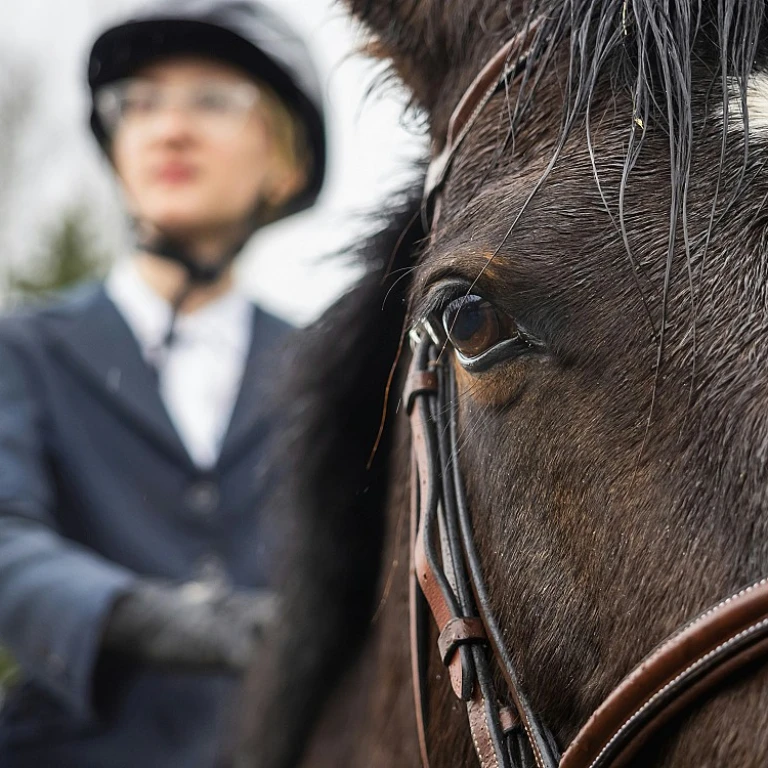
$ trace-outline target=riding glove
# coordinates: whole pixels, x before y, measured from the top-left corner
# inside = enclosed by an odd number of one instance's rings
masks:
[[[154,664],[193,671],[224,671],[241,672],[246,668],[256,643],[274,616],[276,605],[274,594],[266,591],[230,591],[221,587],[194,582],[180,585],[172,585],[157,581],[142,580],[134,590],[118,599],[106,624],[102,644],[105,649],[123,652]]]

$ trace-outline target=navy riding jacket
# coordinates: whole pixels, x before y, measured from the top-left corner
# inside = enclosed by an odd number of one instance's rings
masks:
[[[265,404],[266,385],[275,364],[275,352],[290,327],[257,308],[243,383],[217,465],[209,471],[200,470],[190,459],[161,401],[154,372],[143,361],[137,342],[101,286],[90,286],[52,306],[0,319],[0,640],[19,661],[24,679],[10,691],[0,710],[0,768],[211,768],[236,682],[232,677],[161,672],[99,650],[100,633],[113,603],[140,576],[186,581],[224,575],[235,585],[253,587],[269,583],[271,540],[260,515],[271,473],[264,471],[266,439],[274,421]]]

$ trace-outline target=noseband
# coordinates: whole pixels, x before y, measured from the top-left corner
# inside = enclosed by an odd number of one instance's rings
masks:
[[[526,698],[502,634],[492,612],[458,464],[458,395],[448,342],[432,321],[424,319],[411,333],[413,353],[404,394],[411,430],[411,551],[410,618],[411,652],[417,726],[423,768],[429,768],[426,731],[428,726],[427,687],[429,612],[437,625],[439,655],[448,670],[453,692],[466,706],[471,735],[481,768],[616,768],[627,763],[643,743],[667,721],[721,683],[747,663],[768,654],[768,579],[761,580],[722,601],[677,631],[645,658],[614,690],[590,718],[561,756],[555,741]],[[464,95],[451,118],[445,147],[433,160],[426,178],[425,201],[433,210],[433,227],[440,210],[439,194],[457,150],[493,96],[525,67],[525,47],[536,26],[535,21],[525,32],[507,43],[489,62]]]

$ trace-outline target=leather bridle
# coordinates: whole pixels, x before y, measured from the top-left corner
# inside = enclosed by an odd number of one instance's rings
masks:
[[[764,579],[728,597],[677,631],[639,664],[604,701],[561,755],[555,740],[527,700],[491,607],[458,464],[458,392],[453,372],[451,347],[437,323],[425,318],[412,331],[412,359],[403,396],[412,428],[410,625],[414,695],[421,757],[424,768],[428,768],[427,643],[429,636],[427,607],[437,625],[439,657],[447,667],[453,693],[465,704],[473,742],[481,768],[614,768],[625,764],[650,735],[671,718],[750,661],[768,654],[768,579]],[[435,156],[426,180],[425,199],[433,211],[433,228],[440,211],[438,195],[457,150],[487,104],[498,90],[525,67],[525,48],[536,27],[536,21],[496,53],[467,91],[452,116],[444,149]],[[503,691],[496,683],[503,679]]]

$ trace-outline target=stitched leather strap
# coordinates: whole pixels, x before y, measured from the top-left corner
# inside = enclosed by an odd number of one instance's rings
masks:
[[[406,393],[409,400],[412,444],[419,490],[417,509],[411,511],[417,518],[415,543],[413,551],[413,560],[415,575],[441,633],[458,612],[455,606],[449,606],[445,593],[441,586],[438,574],[427,556],[425,537],[431,533],[425,529],[438,503],[436,484],[430,481],[433,466],[437,465],[438,457],[430,454],[435,449],[430,444],[424,430],[426,419],[423,411],[426,407],[424,402],[413,403],[415,393],[437,395],[437,379],[433,372],[418,371],[415,367],[407,377],[411,390]],[[456,695],[464,701],[470,700],[471,692],[471,674],[468,668],[469,661],[467,653],[460,652],[453,655],[447,666],[452,687]]]
[[[435,533],[427,523],[434,520],[439,500],[435,469],[440,461],[435,453],[439,448],[427,431],[429,420],[429,398],[435,399],[438,392],[438,379],[434,370],[425,370],[429,363],[428,350],[423,346],[420,355],[415,355],[408,377],[404,394],[410,417],[412,446],[411,507],[411,576],[410,581],[411,651],[414,699],[422,768],[430,768],[426,738],[427,716],[425,701],[423,630],[417,632],[419,587],[440,630],[441,654],[448,668],[452,687],[456,695],[467,703],[470,726],[477,753],[484,768],[506,768],[497,761],[489,726],[485,721],[487,707],[479,686],[475,684],[474,670],[469,649],[464,643],[485,638],[485,633],[479,621],[458,616],[458,604],[449,605],[441,581],[425,548],[425,537]]]
[[[723,601],[687,625],[657,648],[616,688],[592,716],[570,745],[561,762],[561,768],[603,768],[622,765],[642,744],[644,740],[684,706],[702,696],[725,677],[751,660],[768,655],[768,580],[762,580]]]

